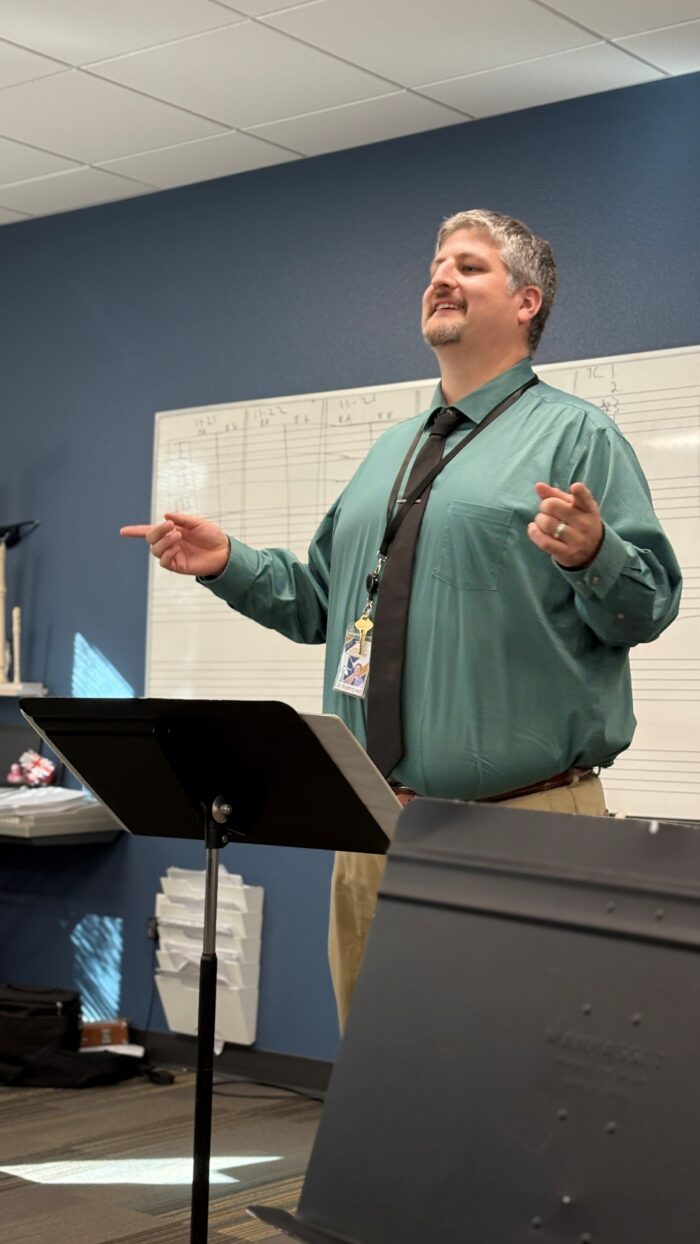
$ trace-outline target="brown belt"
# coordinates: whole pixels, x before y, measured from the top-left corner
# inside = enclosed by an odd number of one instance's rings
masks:
[[[578,768],[574,767],[552,777],[539,782],[498,795],[482,798],[477,802],[498,802],[576,784],[590,776],[593,772],[593,768]],[[393,790],[400,802],[405,805],[414,798],[419,797],[419,793],[407,787],[391,783]]]

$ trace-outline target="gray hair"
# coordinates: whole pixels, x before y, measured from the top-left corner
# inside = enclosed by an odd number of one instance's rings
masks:
[[[462,229],[476,229],[487,233],[500,252],[501,257],[509,273],[509,285],[511,292],[524,285],[536,285],[542,293],[542,306],[528,326],[528,347],[530,355],[534,355],[554,300],[557,286],[557,269],[550,243],[535,235],[521,220],[489,210],[474,209],[455,214],[444,221],[439,230],[437,238],[437,250],[453,232]]]

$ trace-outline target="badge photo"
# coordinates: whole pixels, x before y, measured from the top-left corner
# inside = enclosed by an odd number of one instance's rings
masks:
[[[371,641],[364,632],[353,626],[346,631],[344,642],[343,651],[334,685],[334,690],[360,698],[364,698],[369,676],[371,649]]]

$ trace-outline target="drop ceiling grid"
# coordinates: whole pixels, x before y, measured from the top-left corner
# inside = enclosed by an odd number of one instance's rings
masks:
[[[397,37],[397,4],[387,0],[320,0],[314,3],[266,17],[266,23],[326,51],[408,87],[504,65],[594,42],[595,37],[575,24],[529,0],[500,0],[496,3],[466,3],[462,0],[431,0],[430,4],[407,6],[404,12],[411,15],[405,27],[406,38]]]
[[[376,96],[397,89],[397,83],[384,81],[376,75],[258,22],[248,22],[89,66],[90,73],[237,129]]]
[[[471,0],[352,0],[121,0],[3,0],[0,9],[0,210],[0,224],[242,171],[634,83],[700,67],[699,0]]]
[[[224,130],[224,126],[163,102],[157,98],[127,89],[78,70],[70,71],[4,89],[0,94],[0,135],[87,164],[206,136]]]
[[[618,45],[624,50],[663,66],[667,73],[677,75],[694,72],[700,65],[700,20],[695,20],[663,29],[651,31],[619,39]]]
[[[602,37],[614,39],[622,36],[635,34],[670,26],[696,19],[700,16],[698,0],[537,0],[567,17],[599,32]]]
[[[2,0],[0,7],[0,39],[63,62],[70,67],[82,67],[95,61],[162,44],[210,29],[240,22],[246,17],[213,0]]]
[[[0,45],[0,89],[63,71],[64,67],[61,63],[37,54],[24,48],[2,41]]]

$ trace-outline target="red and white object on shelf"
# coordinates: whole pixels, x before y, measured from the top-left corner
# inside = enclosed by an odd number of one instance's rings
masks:
[[[28,749],[20,756],[18,761],[12,764],[6,778],[7,784],[11,786],[25,786],[36,787],[50,785],[55,779],[55,764],[49,758],[40,756],[34,749]]]

